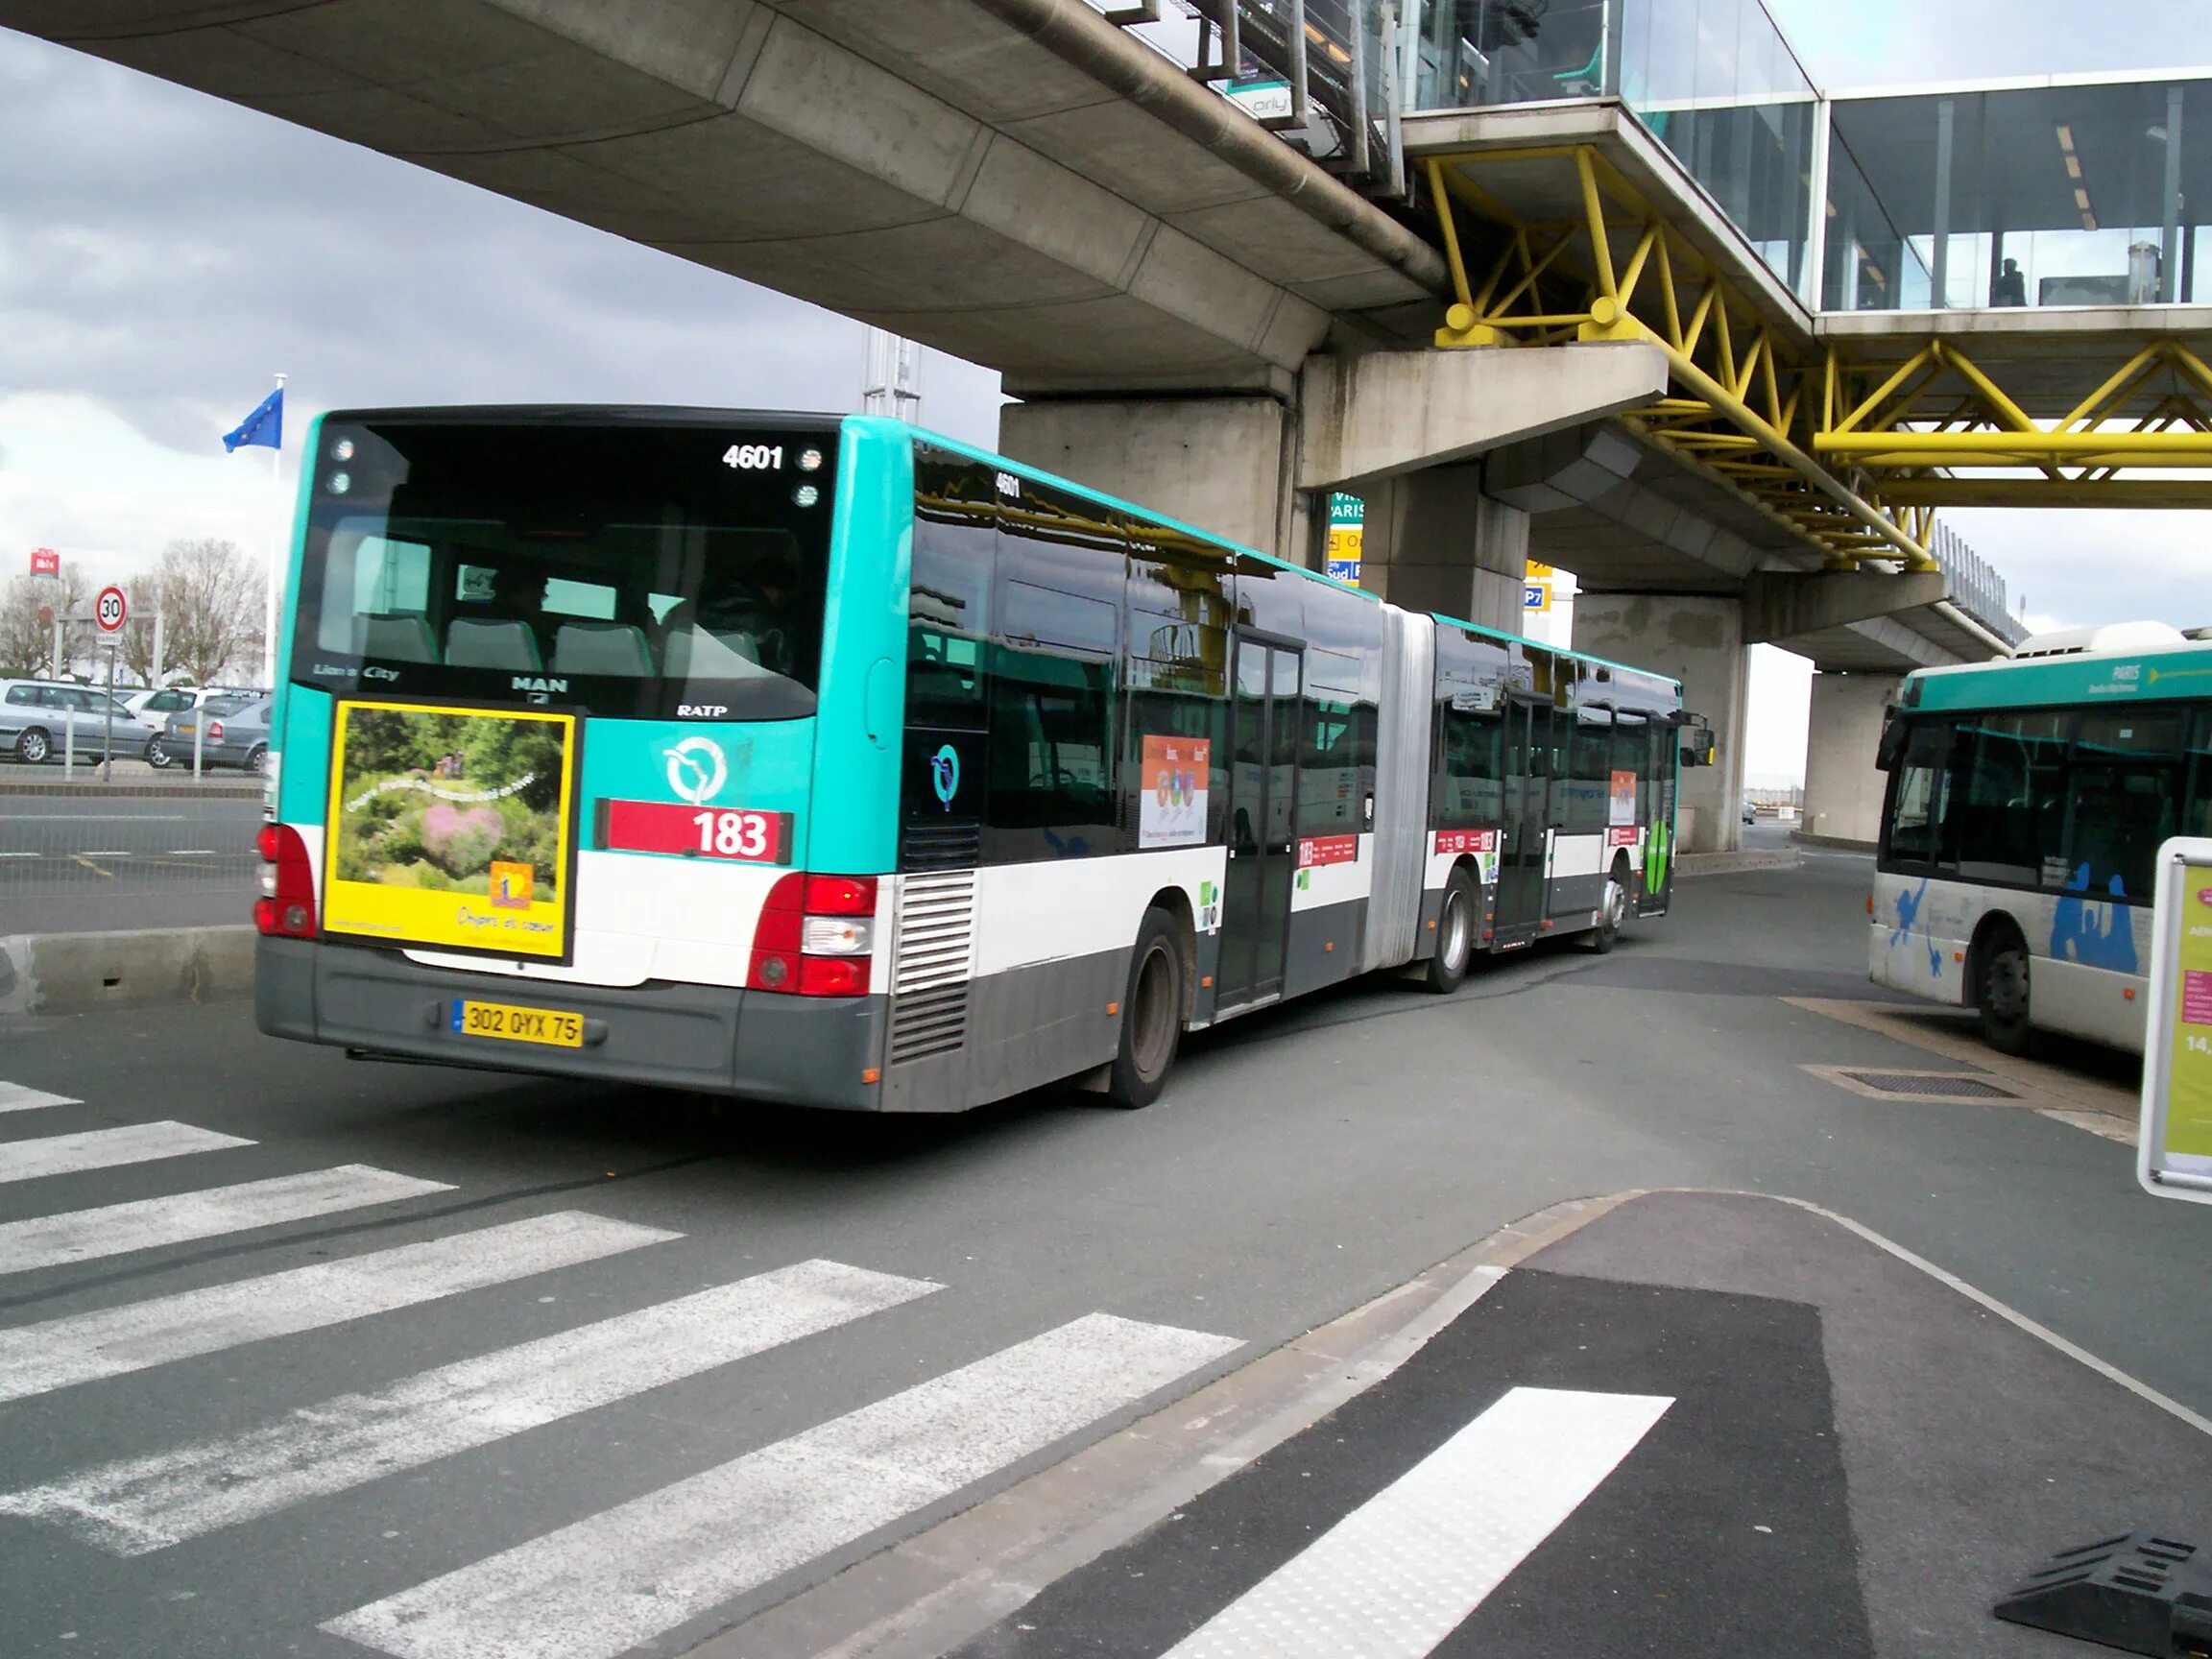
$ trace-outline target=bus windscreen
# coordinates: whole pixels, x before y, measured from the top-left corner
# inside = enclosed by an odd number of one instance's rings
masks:
[[[761,431],[721,422],[635,424],[455,418],[434,421],[335,415],[324,421],[315,451],[291,667],[294,682],[349,695],[558,705],[610,717],[767,720],[812,714],[819,670],[837,453],[835,425]]]

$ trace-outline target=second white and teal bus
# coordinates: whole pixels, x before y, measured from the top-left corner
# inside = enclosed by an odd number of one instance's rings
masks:
[[[2154,854],[2169,837],[2212,835],[2212,641],[2158,623],[2132,623],[2030,638],[2013,661],[1920,671],[1906,678],[1883,738],[1881,763],[1889,774],[1870,920],[1870,969],[1876,982],[1975,1011],[1994,1046],[2024,1053],[2040,1028],[2141,1051],[2144,1043]]]
[[[1449,991],[1478,955],[1576,933],[1598,948],[1669,905],[1681,697],[1673,681],[1399,607],[1121,502],[894,421],[723,411],[560,408],[332,413],[310,433],[284,637],[256,1006],[265,1032],[376,1055],[650,1083],[823,1107],[949,1112],[1069,1079],[1134,1107],[1158,1095],[1184,1033],[1370,972],[1404,968]]]

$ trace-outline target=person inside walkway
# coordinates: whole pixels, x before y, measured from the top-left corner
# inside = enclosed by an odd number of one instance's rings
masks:
[[[2015,259],[2008,257],[2003,260],[2000,273],[1993,278],[1991,301],[1993,306],[2025,306],[2027,302],[2024,275],[2020,272]]]

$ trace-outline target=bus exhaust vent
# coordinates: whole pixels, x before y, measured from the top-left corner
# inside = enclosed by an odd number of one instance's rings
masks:
[[[901,869],[909,871],[957,869],[973,870],[980,861],[980,824],[972,820],[956,820],[948,822],[908,824],[902,830],[901,844]]]
[[[964,1044],[973,961],[974,871],[907,877],[901,882],[888,1058],[893,1065],[957,1049]]]

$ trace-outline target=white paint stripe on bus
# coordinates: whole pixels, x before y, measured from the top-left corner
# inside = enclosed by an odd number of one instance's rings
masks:
[[[191,1154],[253,1145],[254,1142],[167,1120],[157,1122],[0,1143],[0,1183],[99,1169]]]
[[[1166,1659],[1336,1659],[1355,1652],[1366,1659],[1422,1659],[1456,1628],[1504,1578],[1587,1499],[1666,1412],[1671,1398],[1525,1388],[1515,1388],[1425,1459],[1169,1650]]]
[[[54,1106],[82,1104],[77,1098],[48,1093],[26,1086],[8,1082],[0,1082],[0,1114]]]
[[[60,1481],[0,1497],[0,1513],[47,1519],[118,1555],[142,1554],[413,1468],[647,1391],[932,1292],[940,1286],[817,1259],[410,1377],[379,1390],[329,1399],[237,1434],[106,1464]]]
[[[0,1402],[31,1396],[260,1340],[314,1330],[676,1239],[681,1235],[575,1212],[562,1212],[362,1255],[0,1332]]]
[[[414,1178],[365,1166],[346,1166],[0,1224],[0,1274],[33,1270],[243,1232],[454,1190],[448,1184]]]
[[[406,1659],[609,1659],[824,1553],[853,1542],[1030,1455],[1234,1350],[1239,1343],[1217,1335],[1092,1314],[796,1435],[331,1621],[324,1630]]]

